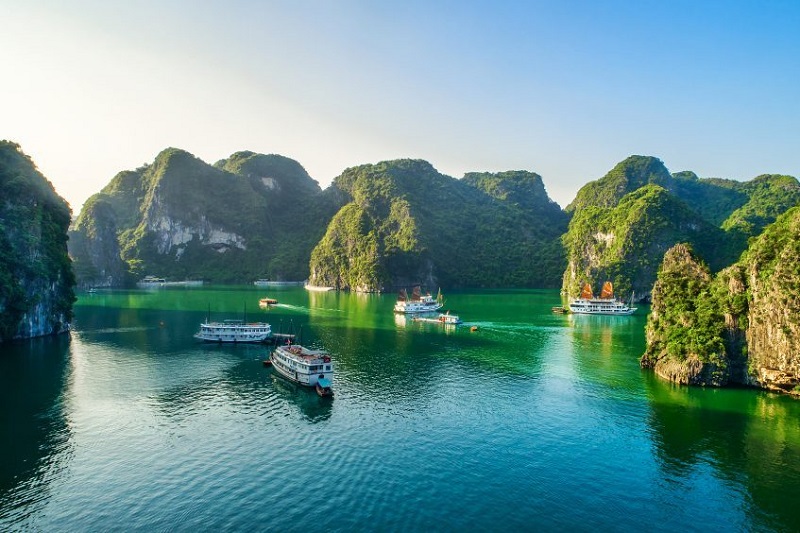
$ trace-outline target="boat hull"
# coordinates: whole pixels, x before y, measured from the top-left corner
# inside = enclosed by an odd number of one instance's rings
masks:
[[[204,323],[200,325],[200,330],[194,336],[195,339],[211,343],[267,343],[272,341],[273,335],[270,325],[265,323],[252,323],[248,324],[237,320],[231,321],[208,323]]]
[[[572,314],[600,315],[611,316],[628,316],[634,313],[637,308],[631,307],[617,300],[597,299],[579,299],[572,301],[569,305],[569,309]]]
[[[273,342],[271,336],[267,336],[255,338],[219,337],[207,337],[195,333],[194,338],[200,341],[208,343],[238,343],[261,344]]]
[[[596,315],[615,316],[628,316],[633,314],[636,310],[636,308],[631,308],[626,310],[616,311],[595,311],[575,310],[570,307],[570,312],[573,314]]]
[[[432,305],[418,306],[411,304],[412,305],[400,306],[396,305],[393,312],[400,314],[415,314],[430,313],[435,312],[441,309],[444,305],[436,303],[438,304]]]
[[[325,382],[328,386],[323,389],[327,389],[331,396],[333,393],[331,386],[334,372],[330,357],[326,354],[321,355],[320,358],[311,360],[306,363],[292,359],[291,355],[285,351],[285,347],[278,346],[271,354],[269,358],[272,368],[282,377],[292,382],[306,387],[317,388],[321,379],[326,378]],[[327,390],[318,391],[318,394],[324,394]]]

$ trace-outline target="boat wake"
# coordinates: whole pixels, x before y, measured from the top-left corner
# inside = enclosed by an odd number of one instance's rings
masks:
[[[122,333],[142,331],[157,329],[157,326],[136,326],[134,327],[108,328],[94,329],[76,329],[77,332],[84,334],[103,334]]]
[[[284,309],[300,311],[308,311],[308,308],[304,306],[300,306],[291,304],[283,304],[279,303],[271,307],[281,308]]]

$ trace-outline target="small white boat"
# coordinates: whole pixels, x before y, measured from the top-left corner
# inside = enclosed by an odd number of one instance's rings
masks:
[[[201,324],[199,332],[193,336],[197,339],[206,342],[231,343],[262,343],[269,342],[272,337],[272,333],[270,324],[261,322],[253,323],[246,323],[241,320],[226,320],[222,322],[206,322]]]
[[[407,314],[429,313],[437,311],[443,307],[443,299],[440,290],[436,298],[433,298],[430,293],[422,295],[420,291],[420,286],[415,286],[410,297],[407,294],[406,290],[402,289],[398,295],[397,301],[394,307],[394,312],[398,313]]]
[[[441,313],[436,317],[430,317],[416,316],[411,319],[417,321],[433,323],[437,323],[445,325],[458,325],[462,323],[462,321],[458,315],[448,313]]]
[[[298,384],[314,388],[320,396],[333,396],[332,386],[333,378],[333,365],[330,355],[327,351],[311,349],[298,344],[278,345],[273,351],[270,358],[273,368],[283,377]]]
[[[601,294],[599,298],[594,297],[591,287],[588,283],[584,284],[580,297],[574,300],[569,303],[569,309],[572,314],[608,315],[627,316],[632,314],[638,309],[616,299],[613,294],[613,287],[611,281],[606,281],[601,290]],[[633,295],[631,295],[631,303],[633,299]]]

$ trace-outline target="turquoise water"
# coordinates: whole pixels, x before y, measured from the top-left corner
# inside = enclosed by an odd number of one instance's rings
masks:
[[[627,317],[556,316],[549,310],[560,301],[556,291],[490,291],[447,294],[447,306],[467,323],[459,328],[408,321],[391,313],[394,296],[307,292],[300,288],[268,289],[242,286],[99,293],[79,298],[72,335],[2,346],[0,361],[1,440],[0,530],[131,530],[411,531],[598,530],[800,530],[800,402],[756,390],[689,389],[664,383],[637,366],[644,347],[644,314]],[[262,365],[267,349],[260,346],[222,346],[197,343],[191,336],[210,309],[212,318],[264,319],[278,329],[302,334],[303,342],[329,349],[336,364],[333,401],[286,382]],[[259,297],[277,297],[280,305],[268,310],[257,309]]]

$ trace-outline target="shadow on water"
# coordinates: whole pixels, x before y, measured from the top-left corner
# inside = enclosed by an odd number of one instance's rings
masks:
[[[710,465],[733,491],[744,492],[751,529],[757,530],[778,528],[789,531],[800,531],[800,516],[797,512],[797,503],[800,498],[800,430],[797,420],[800,416],[800,404],[791,398],[750,389],[709,389],[679,386],[667,383],[651,374],[645,381],[650,405],[650,425],[657,458],[665,478],[689,484],[698,471]]]
[[[314,389],[296,384],[285,379],[278,375],[274,370],[270,369],[270,380],[276,394],[288,404],[297,407],[302,415],[310,422],[315,423],[327,420],[331,417],[332,407],[334,400],[333,398],[324,398],[317,395]]]
[[[70,432],[64,409],[64,396],[69,376],[69,335],[58,335],[4,344],[0,358],[0,426],[0,453],[4,459],[0,463],[0,524],[9,509],[20,507],[34,508],[48,497],[48,483],[56,474],[56,470],[66,468],[68,462],[64,459],[69,453]]]

